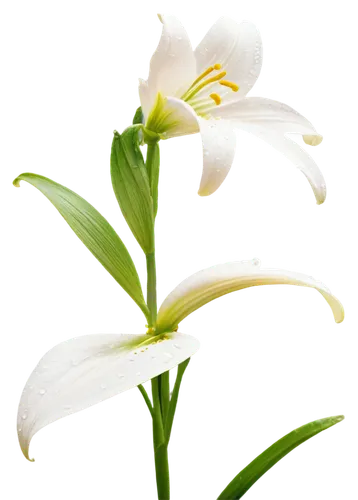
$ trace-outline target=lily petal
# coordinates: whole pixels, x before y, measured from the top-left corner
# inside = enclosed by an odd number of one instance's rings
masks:
[[[147,123],[151,130],[154,131],[160,135],[162,139],[167,139],[184,135],[188,135],[199,132],[198,117],[192,107],[185,102],[175,97],[163,97],[161,93],[158,93],[156,101]]]
[[[199,349],[199,342],[193,337],[175,332],[164,336],[134,335],[118,335],[108,334],[83,336],[62,343],[56,346],[43,357],[27,382],[20,401],[18,417],[18,435],[21,448],[26,458],[29,459],[29,444],[34,434],[47,425],[63,417],[79,411],[141,384],[173,368],[193,355]]]
[[[256,27],[251,23],[246,21],[238,24],[230,18],[222,17],[213,25],[195,51],[195,55],[197,63],[197,70],[198,74],[202,73],[207,68],[215,64],[221,64],[223,70],[227,71],[226,79],[234,82],[239,85],[239,91],[235,93],[229,91],[225,98],[227,100],[235,100],[243,98],[253,86],[257,79],[260,73],[262,64],[262,43],[260,35]]]
[[[266,126],[283,134],[290,133],[316,137],[317,145],[322,141],[318,138],[322,138],[310,122],[304,117],[288,105],[277,101],[259,97],[249,97],[239,101],[223,104],[213,109],[211,113],[213,117],[231,120],[239,127],[245,128],[246,123],[264,127]]]
[[[279,158],[283,165],[289,168],[297,168],[302,174],[311,190],[313,198],[318,207],[322,207],[326,202],[328,198],[328,184],[327,179],[323,171],[318,164],[312,157],[310,153],[306,151],[302,145],[298,144],[288,137],[284,136],[275,135],[263,130],[257,131],[257,138],[272,149],[272,150]]]
[[[344,310],[340,303],[323,284],[306,275],[282,270],[260,269],[258,260],[250,261],[236,262],[219,265],[203,270],[189,277],[176,287],[166,298],[160,308],[157,321],[157,331],[163,331],[176,327],[183,319],[196,310],[211,301],[228,293],[253,286],[275,284],[284,284],[304,286],[314,288],[322,294],[331,308],[337,323],[344,320]]]
[[[151,59],[148,83],[150,105],[150,109],[154,104],[157,93],[160,92],[165,96],[169,95],[179,97],[193,80],[196,78],[196,63],[195,58],[188,35],[178,19],[172,16],[160,15],[159,18],[163,25],[162,35],[158,46]]]
[[[199,119],[199,123],[203,146],[203,171],[198,194],[202,196],[206,196],[211,194],[216,191],[225,179],[231,167],[235,155],[236,137],[231,123],[226,120],[213,120]]]

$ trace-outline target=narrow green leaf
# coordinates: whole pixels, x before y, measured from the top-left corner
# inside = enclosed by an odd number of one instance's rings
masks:
[[[113,139],[111,155],[111,175],[113,188],[119,205],[126,220],[135,237],[145,253],[148,254],[152,253],[154,249],[154,226],[153,203],[150,188],[148,173],[140,150],[138,136],[139,130],[137,126],[133,126],[126,129],[121,136],[116,131]]]
[[[124,244],[111,226],[95,208],[77,194],[63,186],[45,177],[30,173],[23,173],[14,180],[13,184],[19,188],[21,180],[27,181],[43,193],[56,208],[79,238],[106,269],[133,299],[147,316],[148,312],[143,295],[138,275],[133,262]]]
[[[336,416],[314,421],[299,428],[288,434],[270,447],[254,460],[234,478],[230,484],[225,489],[218,498],[218,500],[237,500],[241,498],[256,481],[280,460],[295,448],[307,440],[326,429],[342,421],[345,416]]]

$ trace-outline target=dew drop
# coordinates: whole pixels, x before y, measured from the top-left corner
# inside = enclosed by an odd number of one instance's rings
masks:
[[[18,429],[18,432],[22,432],[22,428],[20,426]]]
[[[41,389],[39,392],[39,393],[42,397],[46,392],[46,390],[45,389]]]
[[[23,419],[21,420],[26,420],[28,416],[27,413],[24,413],[21,418]]]
[[[152,354],[151,357],[151,359],[155,359],[156,357],[156,355]]]
[[[123,379],[124,377],[124,375],[120,373],[117,374],[117,375],[119,379]]]
[[[165,362],[169,362],[173,357],[173,355],[167,352],[165,352],[164,355],[166,358]]]
[[[67,411],[68,411],[72,409],[71,405],[66,405],[62,408]]]
[[[141,374],[141,372],[137,372],[136,375],[136,376],[140,376]]]
[[[102,388],[100,389],[104,389],[103,390],[107,388],[106,384],[102,383],[100,387]]]
[[[174,346],[176,349],[181,349],[181,346],[179,344],[175,343]]]

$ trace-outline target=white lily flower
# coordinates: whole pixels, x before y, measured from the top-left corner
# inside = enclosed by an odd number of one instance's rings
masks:
[[[158,332],[175,329],[183,319],[196,310],[211,301],[228,293],[254,286],[264,285],[283,284],[303,286],[313,288],[322,294],[331,308],[337,323],[343,322],[344,316],[344,311],[340,302],[334,297],[326,286],[307,275],[282,270],[270,269],[261,269],[259,261],[255,259],[251,261],[235,262],[210,267],[190,276],[177,286],[165,299],[158,312],[157,327]]]
[[[200,132],[203,144],[203,171],[199,192],[203,197],[216,191],[228,174],[234,158],[236,140],[234,130],[238,128],[254,134],[274,147],[288,158],[304,173],[311,185],[318,204],[323,203],[326,196],[326,186],[322,174],[313,160],[297,143],[286,137],[286,134],[301,134],[306,144],[314,146],[320,144],[322,138],[308,120],[291,108],[277,101],[255,97],[245,97],[259,76],[262,63],[262,44],[259,32],[250,22],[244,22],[239,25],[229,18],[220,18],[209,31],[194,52],[187,34],[177,18],[170,16],[159,16],[164,28],[158,47],[151,60],[148,81],[140,81],[139,91],[145,126],[163,139]]]
[[[175,332],[164,336],[134,335],[120,335],[108,334],[83,336],[61,343],[45,354],[31,375],[22,394],[19,406],[17,425],[20,445],[25,457],[29,460],[29,446],[32,438],[40,429],[61,418],[84,409],[127,390],[135,387],[173,368],[193,355],[199,349],[199,342],[191,336]]]

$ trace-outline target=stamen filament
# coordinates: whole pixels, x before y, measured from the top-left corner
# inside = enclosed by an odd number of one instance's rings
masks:
[[[187,95],[183,96],[182,100],[188,101],[201,90],[206,86],[210,84],[220,80],[226,75],[226,71],[223,71],[217,75],[210,78],[204,81],[197,86],[198,87],[193,88],[191,92],[187,93]]]
[[[235,83],[227,80],[222,80],[218,83],[231,89],[232,91],[237,92],[239,90],[239,86]]]

